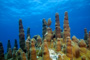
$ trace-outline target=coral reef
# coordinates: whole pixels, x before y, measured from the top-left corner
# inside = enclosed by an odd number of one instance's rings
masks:
[[[18,46],[17,41],[15,38],[15,43],[13,49],[11,49],[10,39],[9,41],[8,39],[7,50],[6,54],[4,54],[4,50],[1,41],[0,44],[0,60],[90,60],[90,30],[88,35],[87,30],[88,29],[84,29],[84,39],[79,39],[75,36],[72,37],[72,41],[70,38],[71,38],[70,35],[70,30],[68,16],[68,12],[65,12],[64,23],[64,30],[62,31],[60,27],[59,15],[57,12],[55,15],[55,29],[53,32],[52,29],[50,27],[52,20],[51,22],[51,18],[48,19],[48,22],[45,21],[45,19],[43,19],[42,34],[43,36],[42,37],[39,35],[35,35],[32,39],[30,36],[30,28],[27,29],[27,34],[26,39],[25,41],[25,37],[22,21],[20,18],[19,23],[19,41],[20,47],[18,50]]]

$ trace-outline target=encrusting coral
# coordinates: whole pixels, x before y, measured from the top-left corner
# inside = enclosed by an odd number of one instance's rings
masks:
[[[64,22],[64,26],[63,26],[64,28],[63,33],[60,27],[59,14],[57,13],[56,12],[55,19],[56,17],[55,22],[56,20],[55,25],[55,29],[53,32],[52,29],[50,27],[52,20],[51,22],[51,18],[48,19],[48,21],[47,23],[45,19],[43,19],[43,27],[42,32],[43,30],[42,35],[43,35],[42,37],[39,35],[35,35],[31,40],[30,33],[30,28],[27,29],[27,33],[26,40],[25,39],[24,29],[23,28],[22,21],[20,18],[19,23],[19,42],[20,46],[19,50],[18,47],[17,43],[18,43],[16,39],[15,40],[14,48],[12,50],[11,47],[10,40],[8,40],[7,48],[7,52],[5,55],[4,52],[3,47],[1,41],[0,44],[0,60],[90,60],[90,30],[88,35],[87,33],[87,29],[84,30],[84,39],[79,39],[75,36],[72,37],[72,41],[70,38],[71,38],[70,35],[70,30],[68,16],[68,12],[65,12]]]

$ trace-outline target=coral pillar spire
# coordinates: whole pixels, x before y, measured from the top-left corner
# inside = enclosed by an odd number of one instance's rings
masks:
[[[68,35],[70,38],[70,30],[68,18],[68,12],[65,12],[64,23],[64,35],[63,40],[64,38],[64,42],[66,42]]]
[[[2,43],[0,41],[0,59],[3,60],[4,60],[4,51]]]
[[[18,46],[16,38],[15,41],[14,48],[15,46],[17,51],[18,50]]]
[[[11,44],[9,39],[8,41],[7,46],[7,53],[9,50],[10,47],[11,49]]]
[[[32,39],[31,43],[31,47],[30,52],[31,53],[30,56],[30,60],[37,60],[36,52],[35,43],[33,39]]]
[[[44,35],[46,34],[47,28],[46,26],[47,24],[45,19],[43,19],[42,24],[43,22],[43,28],[42,29],[43,33],[42,31],[43,39],[46,37]]]
[[[61,34],[60,25],[59,18],[59,14],[57,12],[55,16],[56,20],[55,18],[56,23],[55,24],[56,34],[56,38],[61,38]]]
[[[89,51],[90,49],[90,30],[89,32],[88,43]]]
[[[71,60],[73,60],[72,48],[70,37],[67,37],[67,43],[66,54],[70,59]]]
[[[30,37],[30,27],[28,27],[27,32],[27,39],[29,35]]]
[[[25,36],[23,27],[21,18],[19,21],[19,39],[20,47],[24,52],[25,50],[25,37],[23,36]]]
[[[86,27],[84,30],[84,40],[87,40],[88,39],[88,35]]]

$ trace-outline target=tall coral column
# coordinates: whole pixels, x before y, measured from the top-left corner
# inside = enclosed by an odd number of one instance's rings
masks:
[[[84,30],[84,40],[87,40],[88,39],[88,35],[86,27]]]
[[[27,33],[27,39],[29,35],[30,37],[30,28],[28,26]]]
[[[42,32],[43,38],[44,40],[45,36],[44,35],[46,34],[47,28],[46,26],[47,24],[45,19],[44,18],[42,22],[43,24]]]
[[[48,20],[47,27],[48,25],[47,31],[45,35],[45,37],[47,41],[49,48],[50,46],[51,40],[53,36],[53,33],[51,28],[50,27],[52,20],[51,22],[51,18],[49,18]]]
[[[2,43],[0,41],[0,59],[3,60],[4,60],[4,51]]]
[[[23,27],[21,18],[19,21],[19,39],[20,47],[24,52],[25,50],[25,36]]]
[[[67,43],[66,54],[70,59],[71,60],[73,60],[72,48],[70,37],[67,37]]]
[[[30,52],[31,53],[30,56],[30,60],[37,60],[36,52],[35,43],[33,39],[32,39],[31,43],[31,47]]]
[[[55,24],[56,34],[56,38],[61,38],[61,34],[60,25],[59,18],[59,14],[57,12],[55,16],[56,20],[55,18],[56,23]]]
[[[68,35],[70,38],[70,30],[68,18],[68,12],[65,12],[64,23],[64,35],[63,40],[64,38],[64,42],[66,42]]]
[[[89,51],[90,49],[90,32],[89,30],[89,36],[88,41]]]
[[[45,39],[42,46],[43,55],[43,59],[41,60],[51,60],[49,53],[48,46],[47,42],[46,41]]]

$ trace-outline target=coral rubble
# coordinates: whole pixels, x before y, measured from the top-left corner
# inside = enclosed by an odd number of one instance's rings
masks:
[[[84,32],[84,39],[79,39],[75,36],[71,37],[73,38],[71,40],[70,33],[70,29],[68,17],[68,12],[65,12],[64,23],[63,28],[64,26],[64,30],[62,31],[60,27],[60,24],[59,15],[57,12],[55,15],[55,29],[53,32],[50,26],[52,22],[50,17],[48,20],[48,21],[47,23],[45,19],[43,19],[42,24],[43,22],[42,35],[44,36],[40,37],[39,35],[35,35],[32,39],[30,36],[30,28],[27,29],[27,34],[26,39],[25,41],[25,37],[22,21],[20,18],[19,23],[19,41],[20,47],[18,50],[18,46],[16,38],[15,41],[14,47],[12,50],[11,47],[10,40],[8,40],[7,48],[7,52],[8,53],[4,54],[4,51],[2,43],[0,41],[0,60],[90,60],[90,30],[88,35],[87,30],[85,27]]]

